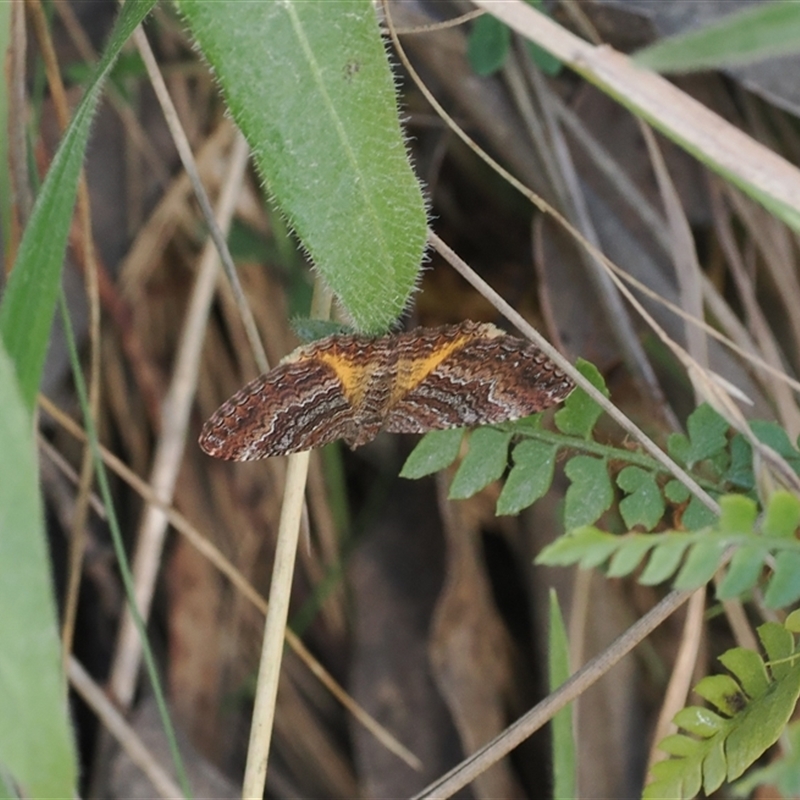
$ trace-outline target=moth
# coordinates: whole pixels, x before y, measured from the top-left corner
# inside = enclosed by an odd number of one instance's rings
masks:
[[[507,334],[491,324],[467,321],[456,324],[373,337],[357,334],[335,334],[296,349],[275,368],[252,381],[222,405],[205,424],[198,443],[205,452],[220,459],[246,461],[310,450],[342,438],[352,450],[374,439],[379,432],[414,433],[510,421],[541,411],[564,400],[574,387],[573,381],[534,344]]]

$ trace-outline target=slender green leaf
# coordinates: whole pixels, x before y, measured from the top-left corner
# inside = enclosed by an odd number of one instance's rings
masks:
[[[465,429],[449,429],[430,432],[423,437],[408,457],[400,473],[400,477],[411,479],[417,479],[434,473],[449,466],[453,463],[458,456]]]
[[[32,417],[21,397],[11,361],[0,344],[0,473],[0,609],[0,715],[0,762],[30,797],[73,797],[77,790],[77,764],[69,721],[46,536],[42,512]]]
[[[565,465],[565,473],[571,482],[565,496],[565,526],[568,530],[595,522],[603,513],[609,509],[613,500],[613,491],[605,460],[587,456],[575,456]]]
[[[474,431],[469,438],[469,450],[459,466],[449,491],[449,499],[464,499],[472,496],[502,476],[508,464],[508,448],[512,434],[490,427],[483,427]]]
[[[526,439],[515,446],[512,452],[512,456],[514,464],[507,477],[497,503],[496,513],[500,515],[509,514],[516,514],[542,497],[549,489],[552,483],[558,446]]]
[[[789,614],[784,621],[784,625],[787,630],[793,633],[797,633],[800,632],[800,609],[796,609]]]
[[[582,567],[590,568],[604,562],[618,548],[618,537],[599,530],[591,526],[586,526],[575,529],[560,537],[542,550],[534,561],[537,565],[558,566],[569,566],[580,562]]]
[[[719,568],[723,554],[727,548],[726,541],[701,541],[689,550],[686,560],[676,578],[674,584],[674,589],[685,590],[695,589],[709,582]]]
[[[88,443],[92,452],[96,477],[107,515],[108,526],[117,559],[117,563],[134,625],[141,641],[143,658],[150,685],[163,726],[166,742],[183,796],[192,797],[185,768],[181,759],[174,728],[171,723],[164,693],[152,649],[148,641],[145,623],[138,609],[133,575],[128,562],[122,535],[111,494],[107,471],[100,452],[100,444],[90,409],[87,387],[81,372],[79,356],[72,326],[68,311],[65,293],[61,291],[59,298],[60,311],[76,389],[84,419]]]
[[[690,491],[684,484],[677,480],[672,479],[664,486],[664,494],[667,499],[674,503],[678,504],[686,502],[690,495]]]
[[[768,551],[764,548],[757,546],[745,546],[738,549],[734,554],[727,568],[725,576],[717,587],[716,593],[717,599],[724,600],[739,596],[755,587],[761,574]]]
[[[651,770],[652,781],[645,788],[642,794],[642,800],[659,800],[680,798],[684,796],[682,792],[683,785],[680,764],[674,760],[669,759],[655,763]]]
[[[675,573],[686,549],[690,543],[689,536],[674,534],[654,548],[650,556],[647,566],[638,580],[644,585],[656,585],[666,580]]]
[[[90,127],[104,81],[125,42],[154,5],[155,0],[131,0],[123,6],[93,80],[76,109],[73,118],[53,159],[25,230],[0,308],[0,335],[14,364],[22,396],[28,409],[32,409],[39,386],[50,335],[56,300],[61,283],[61,272],[77,189],[77,185],[86,147]]]
[[[708,738],[718,732],[726,729],[728,722],[722,717],[709,709],[696,706],[689,706],[678,712],[674,717],[674,721],[677,726],[701,738]]]
[[[778,2],[756,4],[755,8],[745,8],[704,27],[675,35],[635,53],[634,60],[642,66],[661,72],[683,73],[748,63],[798,52],[800,48],[800,8],[796,3]]]
[[[733,797],[742,797],[759,796],[755,791],[758,787],[777,787],[780,798],[795,798],[800,797],[800,724],[792,723],[786,729],[785,738],[787,745],[781,748],[781,754],[766,767],[751,770],[740,780],[734,785],[732,793]]]
[[[666,737],[659,742],[659,749],[671,755],[682,756],[687,756],[691,755],[695,752],[697,745],[696,740],[683,734],[673,734]]]
[[[785,430],[777,423],[765,420],[752,420],[749,425],[759,441],[771,447],[786,460],[796,473],[800,474],[800,453],[792,444]]]
[[[667,442],[667,451],[671,458],[682,465],[686,465],[690,448],[690,443],[688,437],[681,433],[674,433],[669,435]]]
[[[733,436],[730,445],[730,454],[731,458],[729,466],[723,478],[734,487],[749,490],[754,487],[752,448],[745,438],[738,433]]]
[[[568,704],[556,714],[552,721],[553,763],[553,796],[562,800],[569,800],[576,796],[577,755],[572,720],[572,704]],[[556,592],[550,589],[550,613],[548,657],[549,687],[552,693],[569,678],[571,673],[569,661],[569,645],[563,618],[559,607]]]
[[[703,783],[705,795],[709,795],[721,786],[726,777],[726,772],[727,766],[725,752],[725,740],[721,735],[714,738],[703,763]]]
[[[320,272],[360,330],[373,333],[386,331],[404,310],[417,281],[427,234],[427,222],[421,189],[411,169],[399,121],[393,81],[373,5],[367,0],[286,0],[279,2],[179,0],[178,4],[200,48],[212,66],[231,113],[253,149],[255,160],[276,205],[288,220]]]
[[[642,561],[649,550],[655,546],[656,538],[648,535],[634,534],[629,534],[623,537],[618,536],[620,547],[611,559],[607,573],[607,577],[623,577],[634,571]]]

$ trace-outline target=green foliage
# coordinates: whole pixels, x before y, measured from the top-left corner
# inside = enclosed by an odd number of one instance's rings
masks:
[[[0,609],[0,721],[0,772],[10,773],[29,797],[73,797],[76,788],[77,764],[67,706],[54,599],[39,486],[33,419],[21,397],[11,361],[0,344],[0,462]]]
[[[573,711],[572,704],[568,704],[555,715],[552,722],[553,762],[553,797],[566,800],[576,797],[577,755],[573,725]],[[550,604],[548,642],[548,668],[549,686],[551,693],[560,687],[571,675],[569,659],[569,646],[566,628],[555,591],[550,589]]]
[[[702,789],[707,795],[719,788],[723,782],[735,780],[780,737],[800,695],[800,654],[793,633],[777,623],[766,623],[757,630],[767,658],[766,663],[757,653],[740,647],[728,651],[719,659],[730,674],[707,676],[695,687],[695,691],[716,709],[689,707],[681,710],[673,720],[683,731],[665,738],[659,746],[672,757],[653,766],[651,780],[645,789],[642,798],[693,798]],[[789,779],[791,770],[787,769],[784,775]]]
[[[368,333],[385,332],[403,311],[416,284],[427,234],[427,219],[420,187],[411,169],[399,122],[393,81],[373,5],[367,0],[244,3],[237,0],[180,0],[178,5],[196,41],[213,70],[232,115],[252,147],[255,160],[274,201],[312,257],[314,264],[353,320],[357,328]]]
[[[564,462],[564,473],[570,482],[564,505],[566,535],[542,550],[536,563],[563,566],[578,564],[587,569],[606,563],[609,577],[623,577],[641,568],[639,582],[654,586],[672,578],[677,589],[694,589],[708,582],[720,569],[725,556],[734,555],[722,570],[717,593],[723,601],[752,591],[770,566],[764,589],[764,601],[770,608],[782,608],[800,599],[800,544],[794,535],[800,521],[800,502],[788,492],[774,492],[761,518],[754,497],[730,493],[719,498],[722,511],[719,519],[676,479],[663,480],[663,467],[644,456],[596,444],[590,437],[601,411],[584,393],[576,389],[553,418],[558,434],[541,428],[541,415],[475,431],[469,438],[469,449],[451,485],[450,498],[465,499],[507,474],[497,505],[497,514],[515,514],[544,495],[552,483],[559,451],[579,451]],[[702,405],[687,419],[687,435],[670,436],[668,446],[672,456],[692,470],[713,491],[754,485],[751,445],[738,433],[729,438],[728,424],[707,405]],[[419,477],[450,465],[459,456],[463,430],[430,433],[423,437],[401,473],[404,477]],[[680,529],[651,533],[610,534],[592,526],[610,509],[617,497],[621,518],[629,530],[639,525],[647,531],[657,528],[664,516],[668,502],[683,506]],[[800,455],[778,425],[754,422],[751,427],[757,438],[773,447],[793,466],[800,467]],[[598,387],[605,390],[596,368],[584,362],[577,366]],[[618,472],[614,487],[612,462],[632,461]]]
[[[400,472],[400,476],[409,479],[417,479],[436,472],[449,466],[458,456],[464,432],[462,428],[430,432],[423,437],[409,456]]]
[[[511,432],[488,426],[474,431],[470,438],[470,446],[454,477],[449,494],[451,499],[464,499],[472,496],[502,476],[507,466],[507,452],[512,436]]]
[[[525,439],[517,444],[512,451],[513,465],[505,482],[497,503],[497,515],[516,514],[545,495],[552,483],[558,447],[554,444],[529,439]]]
[[[727,464],[726,457],[728,423],[707,404],[702,404],[690,415],[687,421],[688,436],[680,433],[673,434],[668,438],[667,451],[673,459],[689,468],[693,468],[699,463],[705,461],[711,462],[710,466],[720,473],[720,466],[717,462],[721,461],[723,466]]]
[[[610,508],[614,498],[612,485],[608,473],[607,462],[603,459],[590,456],[577,455],[565,464],[565,473],[571,482],[566,494],[565,503],[565,527],[569,530],[595,521]]]
[[[489,14],[485,14],[477,19],[473,24],[468,41],[467,58],[473,70],[480,76],[490,76],[503,67],[510,51],[511,41],[511,31],[504,23]],[[547,51],[533,42],[526,42],[526,48],[531,59],[545,74],[553,76],[558,75],[562,68],[562,63]],[[541,0],[526,0],[531,5],[546,14],[546,10]]]
[[[744,778],[733,785],[732,790],[733,797],[747,797],[753,795],[756,789],[761,786],[775,786],[783,798],[795,798],[800,796],[800,723],[792,723],[787,726],[783,736],[787,746],[783,748],[782,755],[765,767],[753,770]]]
[[[607,577],[637,576],[641,584],[657,585],[671,579],[678,590],[693,590],[718,577],[717,595],[720,601],[748,594],[761,584],[765,605],[779,609],[800,600],[800,499],[786,491],[775,491],[761,510],[755,500],[752,448],[743,436],[731,433],[725,421],[708,406],[700,406],[687,420],[687,435],[670,436],[668,447],[672,456],[687,467],[718,498],[722,512],[716,517],[676,479],[666,478],[662,467],[643,455],[600,445],[591,438],[600,410],[584,394],[575,391],[553,417],[558,434],[543,430],[540,415],[474,432],[450,496],[465,497],[501,477],[512,460],[498,503],[498,513],[515,513],[544,494],[552,482],[558,452],[576,451],[563,465],[570,484],[565,497],[565,526],[568,532],[539,553],[536,564],[593,568],[605,565]],[[800,610],[787,617],[786,626],[766,625],[758,630],[769,664],[756,653],[738,648],[720,657],[730,674],[709,676],[695,689],[713,708],[686,708],[675,719],[683,731],[664,740],[661,747],[673,757],[656,765],[644,797],[692,797],[702,790],[709,792],[738,777],[779,737],[800,694],[800,657],[792,633],[800,631]],[[681,528],[653,533],[631,532],[620,536],[600,530],[592,524],[613,505],[616,496],[624,525],[652,530],[661,524],[669,501],[680,515]],[[463,433],[455,430],[449,454],[435,443],[440,433],[424,437],[408,461],[423,465],[422,452],[432,454],[419,472],[448,465],[459,453]],[[779,425],[755,421],[750,427],[758,439],[776,450],[796,469],[800,469],[800,455]],[[800,784],[800,770],[791,758],[778,774],[785,786]],[[602,384],[585,363],[580,370]],[[615,474],[615,462],[628,464]],[[741,492],[720,495],[726,489]]]
[[[598,420],[602,414],[602,408],[583,391],[579,386],[569,396],[560,410],[555,413],[554,420],[557,428],[564,434],[570,436],[580,437],[588,440]],[[585,378],[607,398],[609,393],[602,376],[594,365],[582,359],[578,359],[575,366]]]
[[[480,76],[488,76],[496,72],[504,65],[510,49],[511,41],[511,33],[509,28],[499,20],[489,14],[485,14],[477,19],[473,24],[468,41],[467,57],[473,70]]]
[[[629,575],[649,553],[650,559],[640,580],[656,584],[672,577],[686,554],[686,562],[675,584],[680,587],[700,585],[713,574],[726,542],[738,548],[721,582],[721,598],[737,596],[754,588],[767,556],[775,554],[775,568],[764,598],[771,607],[783,607],[800,595],[800,562],[791,541],[773,544],[774,539],[790,536],[800,520],[800,513],[791,494],[775,493],[756,535],[754,529],[756,510],[753,497],[738,494],[723,498],[723,518],[717,523],[713,513],[678,480],[664,478],[664,467],[643,455],[598,444],[590,437],[602,410],[585,393],[576,388],[553,418],[559,434],[543,430],[540,415],[476,431],[469,439],[470,449],[451,487],[450,498],[465,499],[507,473],[497,504],[497,514],[515,514],[542,497],[552,485],[556,461],[561,451],[578,451],[564,463],[564,473],[570,482],[565,499],[565,526],[572,540],[555,543],[542,554],[546,559],[569,551],[573,560],[558,563],[583,563],[579,548],[586,542],[586,526],[594,524],[618,499],[620,515],[627,528],[655,529],[664,517],[668,503],[681,506],[681,528],[700,535],[694,537],[676,529],[656,537],[633,533],[618,538],[606,533],[614,543],[610,575]],[[691,469],[712,494],[754,486],[752,447],[738,432],[731,437],[726,422],[708,405],[701,405],[687,420],[687,435],[671,435],[667,448],[674,459]],[[401,474],[405,477],[420,477],[448,466],[458,457],[463,430],[426,434],[412,453]],[[757,439],[771,446],[800,472],[800,455],[779,425],[757,421],[750,424]],[[600,391],[607,391],[595,366],[581,361],[576,366]],[[615,477],[616,491],[612,479],[614,462],[628,462]]]
[[[762,517],[757,518],[755,501],[740,495],[727,495],[720,498],[721,515],[714,524],[693,532],[671,530],[661,533],[632,533],[617,535],[604,532],[592,526],[576,528],[547,546],[538,556],[537,563],[553,566],[581,565],[593,567],[610,560],[608,574],[614,577],[629,575],[648,559],[638,579],[640,583],[651,585],[659,584],[676,574],[674,584],[676,589],[689,590],[704,586],[722,567],[723,576],[716,595],[723,601],[752,590],[768,565],[772,563],[772,571],[766,582],[764,601],[771,609],[784,607],[800,599],[800,544],[795,535],[800,515],[800,500],[788,492],[777,490],[770,499]],[[732,548],[736,550],[726,567],[721,566],[723,557]]]
[[[469,450],[454,479],[449,496],[453,499],[463,499],[471,496],[503,476],[509,462],[509,447],[512,465],[497,504],[497,514],[516,514],[544,495],[552,484],[558,449],[585,446],[602,411],[581,389],[575,389],[554,416],[555,425],[561,433],[557,436],[541,428],[541,414],[509,423],[477,429],[469,438]],[[604,459],[576,456],[566,467],[568,475],[573,481],[566,503],[567,518],[577,525],[595,521],[613,502],[613,490]],[[453,431],[436,431],[425,435],[409,457],[401,473],[402,477],[419,477],[449,466],[458,456],[464,431],[459,429]],[[576,366],[594,385],[607,394],[607,389],[595,366],[580,359]]]
[[[632,528],[639,524],[647,530],[652,530],[660,520],[665,510],[665,502],[655,479],[655,475],[650,471],[631,465],[623,469],[617,477],[617,486],[628,494],[620,502],[620,512],[627,527]]]
[[[61,279],[61,271],[76,197],[78,180],[86,148],[90,126],[104,82],[120,51],[132,32],[154,5],[155,0],[134,0],[122,9],[103,56],[97,67],[94,78],[76,109],[69,127],[52,161],[44,182],[39,192],[0,305],[0,336],[14,365],[23,399],[28,409],[32,409],[39,386]]]
[[[800,9],[795,3],[774,2],[760,4],[755,8],[746,8],[726,16],[712,24],[667,38],[637,53],[633,59],[641,65],[661,72],[686,72],[747,63],[797,52],[800,47]]]

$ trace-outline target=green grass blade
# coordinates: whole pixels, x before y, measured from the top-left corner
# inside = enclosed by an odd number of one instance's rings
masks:
[[[730,14],[718,21],[698,29],[670,37],[640,51],[633,58],[638,64],[660,72],[682,73],[748,63],[800,51],[800,5],[781,2],[765,3]]]
[[[272,198],[359,329],[371,333],[386,331],[403,311],[416,284],[426,236],[426,215],[420,187],[411,169],[399,123],[393,80],[372,4],[367,0],[258,2],[179,0],[178,4],[200,48],[212,66],[231,113],[253,149],[255,159]]]
[[[145,624],[137,605],[133,578],[112,496],[105,464],[101,455],[98,435],[90,410],[87,388],[80,370],[80,360],[65,296],[62,290],[59,297],[61,316],[77,394],[83,414],[88,444],[92,453],[97,481],[107,515],[107,520],[120,574],[135,627],[141,640],[143,660],[164,729],[165,737],[177,778],[185,798],[191,799],[192,795],[185,767],[179,751],[177,740],[167,707],[165,694],[149,641]]]
[[[576,797],[577,754],[572,719],[572,704],[570,703],[554,716],[552,723],[553,757],[553,797],[563,800],[569,800]],[[570,677],[569,652],[569,645],[565,626],[555,591],[550,590],[550,613],[548,658],[549,688],[552,693]]]
[[[0,336],[15,367],[21,393],[27,408],[32,409],[40,382],[61,278],[61,272],[75,201],[78,181],[92,120],[104,81],[123,45],[154,4],[156,0],[129,0],[122,9],[102,59],[97,67],[94,78],[78,106],[56,154],[37,198],[29,223],[25,231],[0,307]]]
[[[14,364],[0,345],[0,472],[0,643],[0,766],[12,774],[28,797],[75,797],[77,771],[74,747],[69,722],[52,584],[41,503],[32,417],[22,398],[15,375]]]

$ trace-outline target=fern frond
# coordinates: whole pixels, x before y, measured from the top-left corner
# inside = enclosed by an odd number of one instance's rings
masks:
[[[766,582],[765,603],[772,608],[784,607],[800,599],[800,541],[794,536],[800,517],[800,500],[788,492],[778,490],[770,499],[764,514],[759,520],[755,502],[741,495],[728,495],[720,498],[721,514],[716,523],[699,531],[686,532],[673,530],[657,534],[635,533],[616,535],[604,532],[592,526],[584,526],[571,531],[542,550],[535,563],[553,566],[579,565],[586,569],[610,562],[606,573],[613,577],[625,576],[642,566],[639,582],[646,585],[656,585],[675,575],[674,588],[682,590],[695,589],[708,582],[721,567],[725,572],[716,594],[722,600],[753,590],[768,563],[772,570]],[[722,567],[724,558],[731,548],[736,549],[728,565]]]
[[[768,623],[757,629],[768,660],[764,661],[757,653],[741,648],[730,649],[720,659],[731,674],[705,677],[694,689],[717,710],[693,706],[682,709],[673,720],[684,731],[667,737],[658,746],[672,757],[654,765],[651,772],[652,780],[645,789],[642,798],[692,798],[702,789],[706,795],[713,792],[725,781],[735,780],[780,737],[793,711],[800,692],[800,655],[793,633],[777,623]]]

